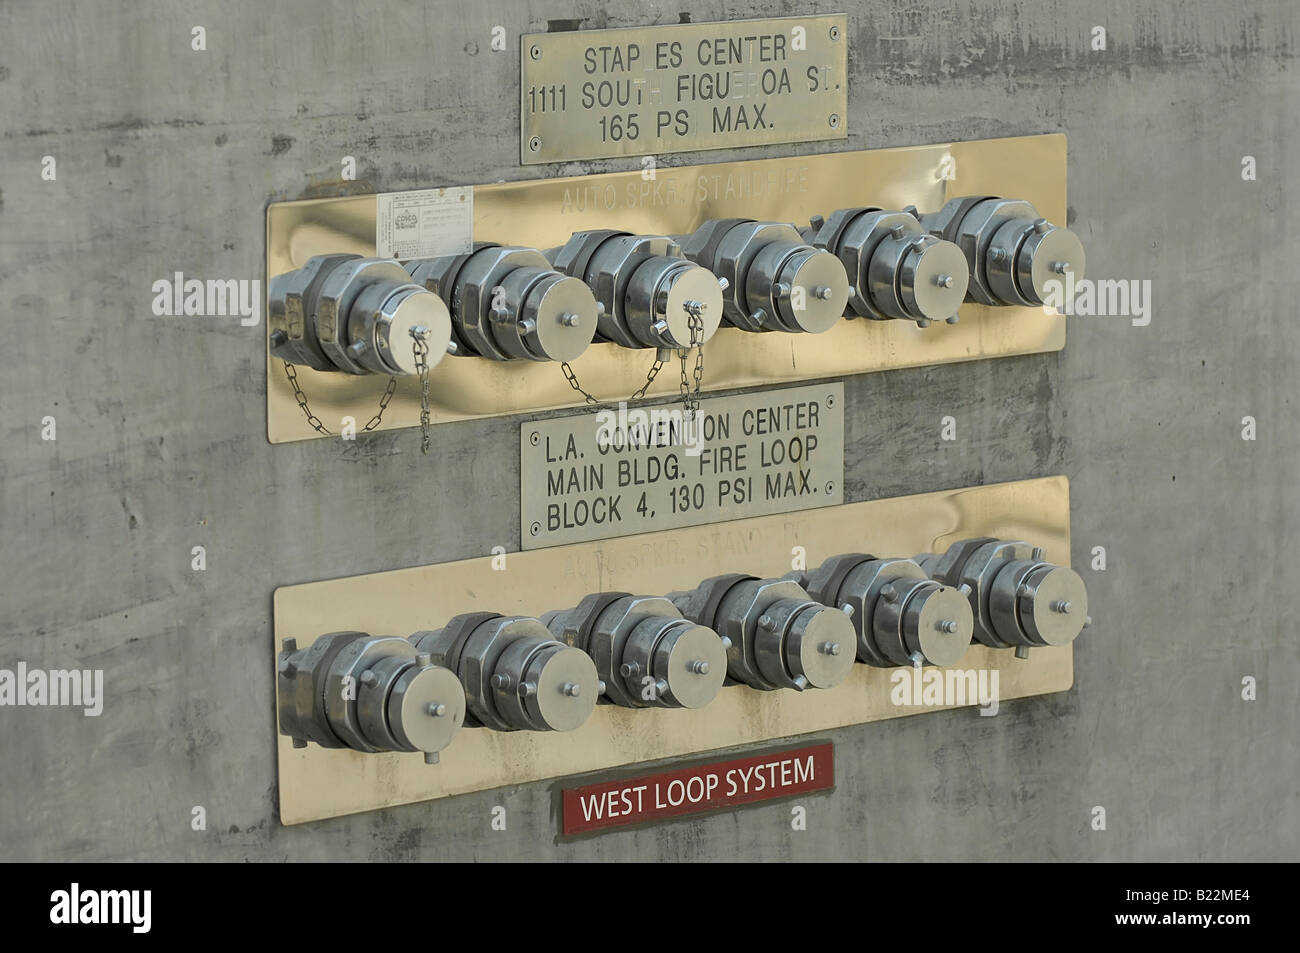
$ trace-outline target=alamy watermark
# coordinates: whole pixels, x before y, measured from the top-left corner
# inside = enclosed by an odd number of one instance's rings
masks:
[[[152,311],[155,316],[176,316],[239,317],[241,326],[252,327],[260,324],[262,300],[261,281],[257,279],[206,279],[186,278],[182,272],[176,272],[173,278],[157,279],[152,285],[153,294]]]
[[[599,411],[596,415],[596,445],[603,452],[681,446],[688,457],[699,457],[713,435],[708,431],[717,425],[716,418],[700,413],[686,413],[683,408],[666,406],[629,410],[627,401],[620,401],[617,411],[609,409]]]
[[[97,718],[103,711],[103,670],[29,669],[25,662],[19,662],[14,670],[0,668],[0,706],[82,707],[84,716]]]
[[[1052,279],[1045,281],[1044,312],[1049,315],[1084,316],[1116,316],[1129,317],[1134,327],[1145,327],[1151,323],[1151,281],[1147,279],[1075,279],[1073,272],[1065,271],[1064,280]]]
[[[96,925],[119,924],[131,925],[133,933],[148,933],[151,928],[151,889],[105,890],[82,889],[79,883],[73,882],[68,890],[56,890],[51,895],[50,923],[58,925],[74,925],[83,924]]]
[[[891,672],[890,679],[893,686],[890,693],[891,702],[897,706],[957,707],[979,705],[982,717],[996,715],[999,709],[999,669],[969,670],[924,668],[918,665],[910,668],[900,668]]]

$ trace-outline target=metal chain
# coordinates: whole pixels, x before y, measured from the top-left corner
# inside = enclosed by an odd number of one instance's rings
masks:
[[[581,386],[569,362],[562,362],[561,368],[566,380],[574,391],[582,395],[586,404],[591,408],[599,407],[603,402]],[[666,361],[657,358],[652,364],[645,381],[627,400],[635,401],[644,397],[648,388],[653,382]]]
[[[427,360],[429,349],[426,338],[430,330],[418,325],[410,329],[417,372],[421,382],[421,404],[420,423],[422,436],[421,452],[427,455],[430,445],[430,406],[429,367]]]
[[[561,368],[565,378],[573,390],[582,395],[587,405],[600,405],[600,400],[586,390],[582,388],[570,364],[566,361],[561,363]]]
[[[687,303],[690,338],[689,348],[679,351],[680,367],[680,399],[686,409],[687,419],[693,419],[699,407],[699,396],[702,388],[703,360],[702,342],[703,334],[703,322],[702,313],[698,304]],[[687,353],[690,348],[696,349],[696,359],[693,371],[693,392],[687,373]]]
[[[629,401],[639,400],[645,396],[648,388],[653,382],[661,369],[665,365],[666,361],[656,358],[649,371],[646,380],[640,388],[629,397]]]
[[[331,431],[326,428],[323,423],[309,408],[306,397],[300,386],[294,365],[287,361],[283,361],[285,372],[293,390],[297,402],[313,429],[324,435],[332,435]]]
[[[309,407],[308,400],[300,385],[295,366],[288,361],[284,361],[284,369],[293,391],[296,401],[314,430],[324,435],[334,435],[313,412]],[[363,434],[378,427],[387,408],[397,389],[397,377],[390,376],[385,390],[379,401],[377,411],[361,430]],[[425,446],[428,441],[428,391],[427,376],[428,368],[425,364],[422,374],[424,389],[422,404],[422,425],[425,430]],[[418,349],[422,347],[427,355],[427,344],[418,339],[417,348],[417,367],[421,366],[422,358]]]
[[[363,433],[371,431],[378,426],[381,421],[383,414],[396,391],[397,383],[396,377],[390,376],[388,382],[385,392],[381,397],[377,412],[366,425],[362,429]]]

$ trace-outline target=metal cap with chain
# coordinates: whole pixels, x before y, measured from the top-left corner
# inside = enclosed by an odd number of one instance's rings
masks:
[[[451,347],[451,323],[448,308],[439,296],[412,282],[405,268],[393,260],[347,255],[314,256],[300,269],[275,277],[270,283],[268,316],[270,353],[282,360],[296,400],[313,429],[328,436],[331,432],[311,409],[297,374],[297,364],[319,371],[357,375],[386,374],[390,377],[376,413],[361,430],[366,433],[378,427],[397,387],[397,376],[418,376],[422,382],[423,449],[428,448],[428,372]],[[409,338],[412,343],[409,352],[402,342]]]

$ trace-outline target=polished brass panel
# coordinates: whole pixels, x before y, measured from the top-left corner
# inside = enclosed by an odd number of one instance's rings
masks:
[[[847,17],[841,14],[524,35],[521,40],[520,162],[524,165],[627,155],[650,156],[703,149],[726,149],[763,144],[835,139],[847,137]]]
[[[693,586],[702,578],[731,570],[778,576],[791,570],[792,547],[804,547],[810,567],[839,552],[858,551],[905,555],[945,549],[953,540],[982,535],[1024,539],[1045,549],[1047,559],[1066,566],[1070,557],[1068,479],[1050,478],[938,492],[510,554],[504,570],[494,570],[488,557],[276,589],[274,651],[290,636],[304,647],[325,632],[352,629],[398,636],[439,625],[457,613],[488,609],[507,614],[532,614],[575,605],[589,592],[620,589],[654,594]],[[828,691],[762,693],[742,686],[725,687],[715,701],[701,709],[627,709],[601,705],[581,728],[568,733],[461,731],[434,767],[409,754],[369,754],[311,746],[296,750],[287,736],[277,736],[281,822],[291,824],[399,804],[766,741],[931,710],[890,703],[891,671],[857,664],[847,681]],[[1068,690],[1073,678],[1072,646],[1032,649],[1027,660],[1015,660],[1013,652],[972,645],[956,669],[998,668],[1001,700]]]
[[[474,189],[474,239],[546,248],[559,247],[574,230],[612,226],[640,233],[686,234],[708,219],[734,217],[804,222],[812,215],[858,205],[938,209],[949,197],[968,194],[1010,195],[1030,201],[1051,222],[1066,223],[1066,140],[1062,134],[658,169],[653,181],[636,171],[478,186]],[[751,333],[723,327],[705,346],[704,390],[715,390],[840,376],[878,370],[1058,350],[1065,345],[1065,319],[1034,308],[992,308],[963,304],[960,324],[922,329],[907,321],[845,320],[824,334]],[[501,362],[469,357],[444,359],[430,374],[433,423],[582,405],[556,363]],[[372,195],[272,204],[267,211],[267,279],[304,264],[311,255],[336,251],[374,255],[376,197]],[[373,413],[387,380],[303,369],[297,373],[315,411],[333,431],[342,415],[354,415],[360,427]],[[655,352],[596,343],[571,364],[584,386],[602,399],[623,399],[642,383]],[[268,437],[274,443],[317,437],[296,403],[280,362],[270,358],[268,345]],[[403,378],[378,430],[414,426],[419,422],[419,382]],[[677,389],[676,376],[665,371],[648,390],[650,395],[668,395]]]

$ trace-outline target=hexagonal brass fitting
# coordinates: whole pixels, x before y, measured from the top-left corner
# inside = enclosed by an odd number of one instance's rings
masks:
[[[922,216],[922,222],[930,233],[956,243],[966,258],[971,276],[967,299],[994,306],[1025,305],[1042,305],[1051,294],[1053,281],[1060,287],[1066,272],[1072,273],[1076,281],[1085,276],[1086,256],[1079,238],[1069,229],[1054,225],[1042,218],[1029,202],[992,196],[967,196],[952,199],[940,211]]]
[[[715,275],[685,259],[676,241],[666,236],[635,235],[609,228],[577,232],[555,253],[554,266],[566,274],[582,279],[594,293],[599,313],[598,335],[623,347],[685,349],[706,343],[714,334],[722,318],[721,292]]]
[[[409,639],[418,649],[456,673],[465,692],[467,707],[476,724],[499,730],[569,731],[583,724],[594,708],[598,693],[598,680],[594,664],[586,654],[554,639],[538,619],[518,616],[508,617],[490,613],[472,613],[453,618],[442,630],[416,632]]]
[[[752,332],[773,331],[821,333],[832,328],[845,313],[849,280],[830,255],[806,243],[798,230],[790,223],[728,219],[707,221],[684,241],[685,256],[717,274],[724,290],[723,316],[728,325]]]
[[[997,648],[1015,648],[1017,657],[1024,658],[1031,647],[1069,644],[1092,622],[1087,613],[1087,591],[1081,577],[1071,569],[1046,562],[1043,550],[1023,541],[979,538],[955,542],[943,556],[928,555],[919,558],[934,578],[966,589],[975,620],[975,637],[983,644]]]
[[[961,658],[971,641],[974,622],[964,593],[932,581],[915,561],[903,559],[882,559],[859,553],[833,556],[809,575],[808,592],[826,605],[837,605],[850,611],[857,634],[858,660],[879,667],[922,664],[951,665]]]
[[[269,284],[268,325],[272,355],[319,370],[363,374],[415,375],[419,371],[414,340],[417,336],[426,346],[425,364],[432,368],[446,351],[450,336],[450,321],[444,301],[409,281],[405,271],[396,261],[350,255],[313,256],[303,268],[274,277]]]
[[[293,738],[295,747],[303,747],[311,740],[322,746],[369,752],[393,751],[424,752],[426,762],[437,763],[437,753],[448,744],[464,720],[465,694],[452,674],[419,653],[406,640],[354,632],[324,634],[305,650],[298,650],[293,640],[286,640],[278,664],[278,704],[281,732]]]
[[[319,371],[338,371],[337,367],[327,358],[321,347],[316,329],[316,293],[328,272],[342,262],[361,257],[356,255],[315,255],[301,268],[273,277],[268,285],[268,327],[271,355],[292,364],[307,366]]]
[[[589,595],[575,608],[548,613],[541,618],[555,637],[588,653],[595,663],[605,701],[625,707],[700,708],[715,698],[726,676],[728,642],[708,627],[686,620],[667,598],[612,592]]]
[[[817,603],[794,581],[787,579],[761,580],[742,575],[727,575],[705,580],[696,590],[670,594],[670,598],[688,619],[710,627],[732,642],[728,650],[728,676],[760,690],[830,688],[846,678],[853,663],[853,653],[847,649],[854,641],[853,625],[843,612]]]
[[[965,296],[970,272],[959,249],[950,242],[927,234],[913,211],[892,211],[871,207],[838,209],[818,227],[812,243],[836,255],[850,278],[848,305],[855,314],[876,320],[906,319],[924,328],[937,319],[955,324],[958,308]]]
[[[481,356],[496,360],[568,361],[577,357],[592,343],[597,327],[597,306],[591,291],[582,283],[554,269],[540,251],[525,247],[478,243],[469,254],[413,260],[406,267],[413,280],[448,300],[457,354]]]

